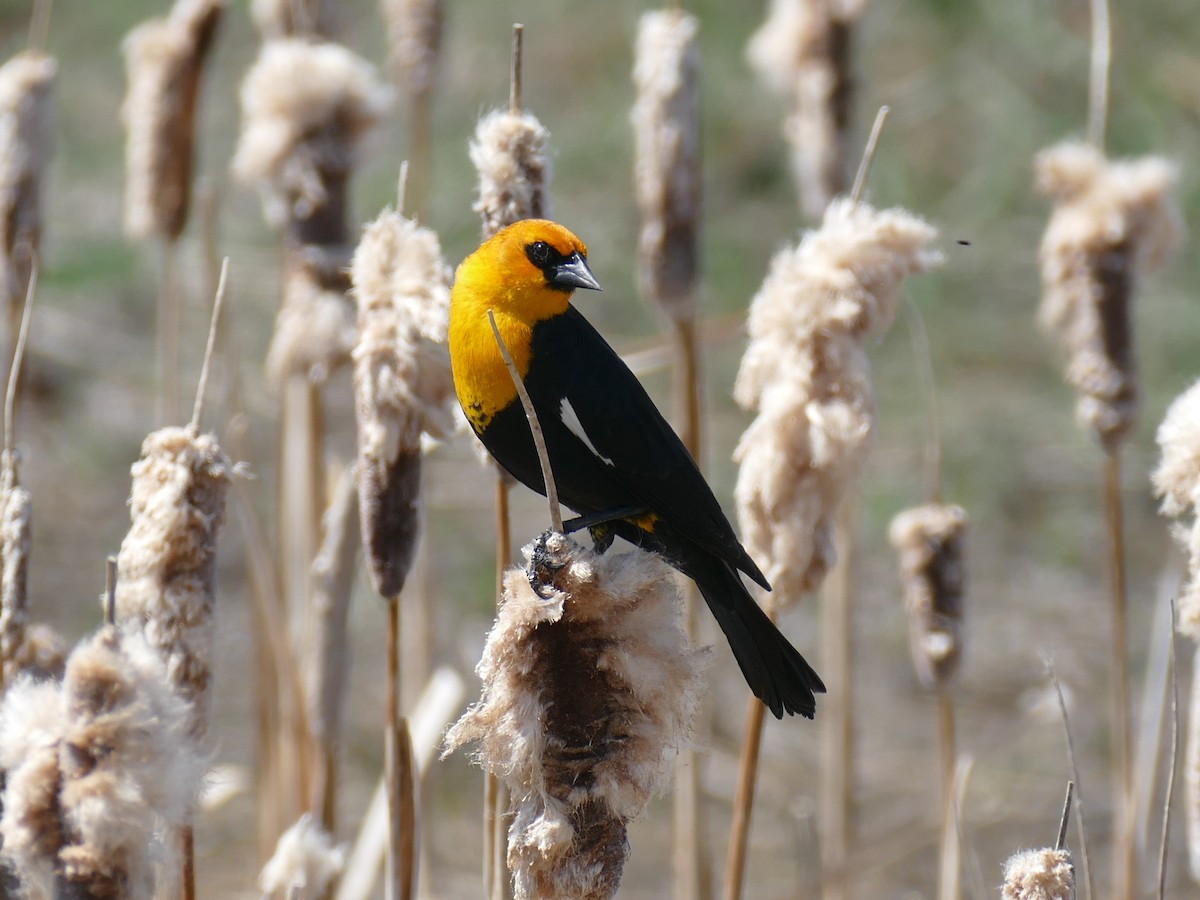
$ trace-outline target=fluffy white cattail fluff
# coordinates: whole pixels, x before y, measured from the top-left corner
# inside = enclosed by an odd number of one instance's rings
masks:
[[[278,223],[293,215],[306,219],[327,201],[326,178],[345,179],[359,156],[363,142],[373,132],[390,103],[390,93],[373,66],[340,45],[288,38],[268,41],[241,85],[243,125],[232,166],[236,177],[259,188],[269,220]]]
[[[700,141],[698,19],[680,9],[644,12],[639,22],[633,77],[637,92],[632,114],[635,143],[635,188],[642,221],[639,249],[639,271],[642,294],[660,304],[670,317],[688,319],[694,316],[694,284],[697,276],[701,178],[699,159]]]
[[[532,114],[513,112],[504,109],[491,112],[478,122],[474,138],[469,147],[470,158],[479,175],[479,197],[473,208],[482,216],[483,237],[490,237],[506,226],[525,218],[543,218],[549,216],[549,187],[551,176],[551,162],[548,150],[549,133]]]
[[[225,4],[224,0],[177,0],[169,17],[147,21],[129,33],[124,42],[128,87],[122,114],[127,133],[126,164],[125,221],[127,232],[136,237],[159,235],[175,240],[186,226],[190,200],[196,124],[196,106],[203,67],[212,45]]]
[[[477,670],[483,681],[483,697],[446,734],[447,752],[474,742],[483,767],[508,783],[516,810],[509,833],[509,866],[514,874],[517,897],[610,898],[616,891],[627,854],[626,824],[639,813],[670,772],[674,755],[690,738],[704,654],[691,648],[682,624],[681,604],[672,571],[658,557],[637,551],[599,556],[558,534],[523,550],[538,571],[551,573],[547,600],[535,593],[524,570],[508,571],[498,615]]]
[[[892,520],[888,538],[898,553],[909,623],[911,652],[919,679],[926,689],[945,689],[957,671],[961,658],[964,590],[965,586],[964,557],[967,523],[966,513],[961,507],[942,504],[930,504],[903,511]]]
[[[1176,525],[1175,536],[1185,550],[1188,560],[1187,578],[1176,600],[1177,629],[1197,643],[1197,660],[1200,665],[1200,380],[1174,399],[1156,434],[1162,457],[1153,475],[1154,492],[1162,498],[1161,510],[1164,515],[1175,517],[1191,516],[1190,526]],[[1185,813],[1187,824],[1189,865],[1193,879],[1200,880],[1200,678],[1193,678],[1184,763],[1185,783]]]
[[[336,33],[339,17],[340,0],[251,0],[250,7],[251,16],[263,37],[269,39],[306,36],[330,38]]]
[[[141,635],[121,635],[111,627],[75,649],[68,660],[63,689],[66,722],[59,747],[64,844],[59,852],[59,878],[68,888],[82,889],[82,897],[147,900],[155,896],[155,869],[163,854],[163,840],[184,822],[198,792],[205,761],[192,733],[192,710],[167,681],[157,651],[145,643]]]
[[[409,94],[427,93],[434,86],[441,47],[444,21],[444,5],[442,0],[382,0],[382,9],[387,28],[389,51],[389,64]]]
[[[843,190],[853,88],[850,55],[852,31],[866,4],[865,0],[772,0],[768,17],[747,45],[747,59],[765,84],[783,97],[790,107],[783,129],[790,146],[793,172],[798,185],[803,208],[810,217],[819,218],[832,198]]]
[[[322,384],[336,371],[350,362],[356,334],[354,304],[347,295],[345,273],[332,267],[320,248],[309,245],[291,253],[284,275],[283,297],[276,319],[265,367],[272,384],[279,386],[291,375],[302,375],[314,384]]]
[[[1188,554],[1188,578],[1176,601],[1178,630],[1200,644],[1200,380],[1173,400],[1157,432],[1157,440],[1162,454],[1160,464],[1152,475],[1156,494],[1161,497],[1161,512],[1169,517],[1181,517],[1191,513],[1191,528],[1177,527],[1175,534]]]
[[[6,684],[19,670],[19,657],[26,641],[28,599],[27,590],[28,566],[31,537],[31,495],[18,482],[15,461],[6,456],[0,480],[0,663],[3,667],[0,684]]]
[[[232,466],[211,434],[199,435],[188,429],[168,427],[150,434],[142,445],[142,457],[132,468],[131,527],[122,543],[118,558],[117,621],[127,633],[141,633],[164,660],[168,682],[191,707],[193,736],[201,740],[207,732],[215,621],[215,552]]]
[[[265,895],[282,897],[288,900],[318,900],[326,895],[334,879],[340,874],[346,863],[346,848],[334,845],[332,837],[306,813],[280,837],[273,855],[264,866],[259,877],[259,888]]]
[[[41,202],[43,174],[51,156],[54,125],[53,91],[57,73],[57,61],[41,52],[30,50],[17,55],[0,67],[0,289],[10,304],[22,302],[25,295],[32,261],[39,248],[42,225]]]
[[[1005,865],[1005,874],[1001,897],[1005,900],[1075,900],[1075,870],[1069,850],[1041,849],[1021,851],[1009,858]]]
[[[376,589],[383,597],[396,597],[405,582],[416,542],[422,432],[441,439],[452,433],[456,421],[450,406],[454,393],[446,341],[451,273],[444,260],[436,233],[389,209],[366,228],[355,254],[350,274],[358,307],[358,334],[354,351],[359,493],[363,539]]]
[[[167,685],[159,655],[137,635],[124,635],[108,627],[72,651],[62,684],[21,678],[6,695],[0,714],[0,764],[7,773],[3,820],[4,854],[30,897],[77,896],[147,900],[154,896],[155,868],[162,858],[162,836],[183,821],[197,793],[205,762],[191,734],[189,706]]]
[[[1082,425],[1092,429],[1107,449],[1119,444],[1135,422],[1140,396],[1135,371],[1130,306],[1137,274],[1158,267],[1181,240],[1182,222],[1174,195],[1177,179],[1175,166],[1159,157],[1111,161],[1090,144],[1064,143],[1040,152],[1035,164],[1038,189],[1056,203],[1040,246],[1043,298],[1039,314],[1040,325],[1054,336],[1066,355],[1065,380],[1079,391],[1077,415]]]
[[[53,897],[58,854],[64,841],[59,795],[61,776],[59,765],[59,743],[65,730],[65,708],[60,684],[21,677],[6,691],[0,711],[0,768],[4,773],[3,815],[0,819],[0,835],[3,845],[2,861],[13,871],[27,895],[36,900]]]
[[[937,231],[903,209],[878,211],[865,204],[839,199],[830,204],[820,228],[806,233],[798,246],[779,251],[749,311],[749,341],[733,392],[739,404],[758,413],[734,450],[740,469],[735,493],[744,542],[775,588],[768,603],[793,603],[818,586],[834,559],[833,532],[837,509],[848,482],[857,475],[866,453],[874,419],[874,395],[863,340],[890,328],[901,300],[900,285],[907,274],[923,272],[941,263],[941,255],[930,248]]]

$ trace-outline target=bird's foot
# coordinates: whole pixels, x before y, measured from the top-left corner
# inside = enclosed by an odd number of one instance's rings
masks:
[[[566,549],[572,544],[551,530],[547,530],[539,535],[533,545],[526,571],[527,578],[535,594],[543,600],[551,599],[555,590],[554,578],[568,564]],[[551,539],[557,535],[561,540],[555,542],[556,546],[551,546]]]

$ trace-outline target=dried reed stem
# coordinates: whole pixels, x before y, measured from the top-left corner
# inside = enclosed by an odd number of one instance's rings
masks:
[[[356,480],[353,469],[347,469],[338,481],[323,517],[323,535],[320,550],[312,564],[312,604],[313,618],[311,663],[308,669],[306,718],[313,750],[312,783],[308,809],[318,817],[323,829],[331,833],[335,832],[337,800],[337,764],[342,725],[349,654],[346,629],[360,538],[358,519]]]
[[[822,853],[822,897],[826,900],[842,900],[850,895],[849,863],[854,833],[853,808],[854,747],[853,699],[854,695],[852,600],[854,595],[855,511],[854,496],[848,492],[837,512],[836,545],[839,551],[822,593],[821,616],[822,666],[832,686],[827,696],[824,726],[821,732],[821,780],[819,813]]]
[[[471,742],[477,744],[479,761],[509,782],[517,801],[510,833],[509,858],[519,898],[562,896],[598,900],[614,896],[628,850],[625,828],[669,774],[675,749],[688,740],[697,697],[699,653],[691,648],[682,627],[679,600],[669,568],[653,555],[637,552],[599,556],[552,532],[524,549],[528,559],[540,562],[539,597],[526,571],[511,570],[506,577],[504,598],[478,670],[484,682],[483,696],[446,735],[447,752]]]
[[[402,876],[400,862],[401,825],[403,804],[399,755],[399,640],[400,622],[398,597],[391,597],[388,601],[385,689],[385,781],[388,803],[389,837],[386,858],[384,892],[386,900],[399,900],[402,896]]]
[[[1170,744],[1168,752],[1168,770],[1164,792],[1157,879],[1158,899],[1163,900],[1165,895],[1167,859],[1174,787],[1178,758],[1178,738],[1179,720],[1178,697],[1178,670],[1175,637],[1175,622],[1176,616],[1175,601],[1171,599],[1171,627],[1168,632],[1169,650],[1168,656],[1170,692]]]
[[[722,896],[726,900],[738,900],[742,895],[747,858],[751,818],[753,808],[762,736],[765,723],[766,705],[760,702],[750,702],[747,707],[747,716],[739,762],[738,781],[733,807],[733,814]]]
[[[1080,853],[1083,862],[1085,891],[1085,900],[1093,900],[1092,873],[1090,862],[1080,772],[1066,699],[1056,672],[1048,657],[1043,656],[1043,661],[1054,688],[1062,722],[1069,765],[1072,775],[1072,781],[1075,786],[1074,797],[1076,816],[1080,838]]]
[[[955,712],[952,698],[948,690],[944,688],[937,691],[938,753],[940,768],[939,808],[941,813],[941,834],[939,844],[939,875],[937,895],[939,900],[956,900],[960,897],[961,843],[959,839],[958,806],[955,791],[957,757]]]
[[[1108,0],[1090,0],[1091,26],[1091,47],[1089,81],[1088,122],[1087,132],[1089,142],[1098,149],[1104,151],[1108,102],[1111,55],[1111,33]]]
[[[1110,660],[1113,684],[1114,760],[1113,785],[1116,809],[1114,827],[1116,846],[1114,857],[1117,897],[1133,898],[1137,892],[1137,850],[1135,838],[1135,806],[1133,777],[1127,622],[1128,616],[1119,447],[1111,446],[1106,451],[1103,476],[1108,548],[1107,559],[1112,625],[1111,655]]]

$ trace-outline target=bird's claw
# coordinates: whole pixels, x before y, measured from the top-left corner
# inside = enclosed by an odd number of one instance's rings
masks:
[[[555,589],[554,578],[567,564],[560,550],[549,547],[549,540],[555,532],[548,530],[539,535],[532,547],[526,572],[530,585],[536,595],[543,600],[552,599]]]

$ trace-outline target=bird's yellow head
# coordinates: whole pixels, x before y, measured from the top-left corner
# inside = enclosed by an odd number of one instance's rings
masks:
[[[531,325],[564,311],[575,288],[599,289],[599,285],[587,265],[587,245],[564,226],[549,220],[531,219],[520,221],[503,229],[486,241],[461,264],[456,274],[453,302],[494,309],[498,316],[502,313]]]
[[[450,354],[458,397],[476,430],[484,429],[494,414],[517,398],[486,315],[492,309],[499,330],[523,378],[529,370],[533,326],[566,311],[574,289],[601,289],[587,264],[587,246],[568,229],[550,220],[522,220],[499,231],[459,265],[452,290],[449,329]]]

